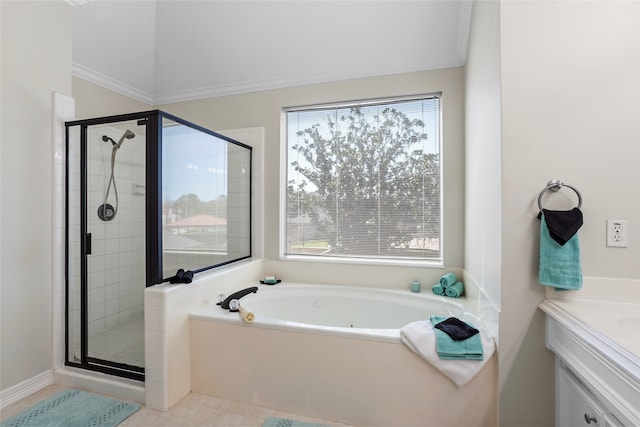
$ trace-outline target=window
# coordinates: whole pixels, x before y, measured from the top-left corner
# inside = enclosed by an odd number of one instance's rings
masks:
[[[287,150],[285,256],[332,257],[355,259],[442,261],[440,125],[440,95],[390,99],[330,105],[285,109],[287,132]]]

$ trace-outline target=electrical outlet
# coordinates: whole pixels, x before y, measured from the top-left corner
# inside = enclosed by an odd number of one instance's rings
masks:
[[[628,220],[607,220],[607,247],[628,247]]]

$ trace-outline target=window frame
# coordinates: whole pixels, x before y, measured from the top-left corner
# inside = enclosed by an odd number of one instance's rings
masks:
[[[444,112],[442,91],[414,95],[370,98],[357,100],[283,107],[281,111],[280,137],[280,177],[279,188],[280,192],[279,209],[279,260],[360,265],[381,265],[444,268],[445,242],[444,230],[445,218],[444,193],[443,118]],[[381,105],[385,105],[396,102],[431,99],[438,98],[438,139],[437,143],[439,159],[439,208],[440,214],[439,229],[440,249],[438,257],[428,258],[403,258],[349,257],[325,255],[321,256],[296,254],[287,254],[287,190],[289,165],[288,114],[297,111],[314,111]]]

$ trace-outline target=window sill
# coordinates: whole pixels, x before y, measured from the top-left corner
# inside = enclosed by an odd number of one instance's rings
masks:
[[[280,261],[305,262],[336,264],[367,265],[373,265],[378,266],[382,265],[404,267],[418,267],[438,269],[445,269],[446,267],[442,261],[401,260],[385,259],[376,259],[378,260],[369,259],[329,257],[325,256],[321,257],[317,256],[295,255],[281,255],[279,258]]]

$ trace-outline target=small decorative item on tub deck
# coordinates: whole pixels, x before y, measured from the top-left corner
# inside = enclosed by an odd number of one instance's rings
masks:
[[[432,290],[433,293],[437,295],[444,296],[445,296],[445,289],[440,283],[436,283],[438,284],[433,285]]]
[[[460,297],[464,292],[464,286],[462,282],[458,281],[453,284],[453,285],[446,288],[445,289],[445,295],[449,297],[456,298]]]
[[[263,284],[272,285],[280,283],[281,281],[280,279],[276,279],[276,277],[274,276],[266,276],[264,280],[260,280],[260,283]]]
[[[410,288],[411,292],[418,293],[422,292],[421,291],[421,283],[418,281],[412,281],[410,284]]]
[[[243,320],[247,323],[251,323],[255,320],[255,316],[253,311],[250,309],[241,305],[240,304],[239,311],[240,315]]]
[[[450,272],[441,277],[439,280],[439,284],[445,288],[451,286],[457,282],[458,280],[457,276],[454,273]]]
[[[458,298],[464,294],[464,286],[463,282],[458,280],[457,276],[453,273],[450,272],[442,276],[439,280],[439,282],[432,287],[432,292],[437,295],[450,297],[454,298]]]

